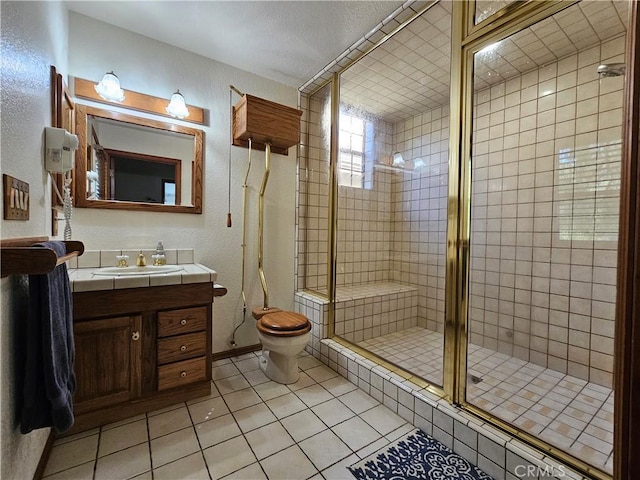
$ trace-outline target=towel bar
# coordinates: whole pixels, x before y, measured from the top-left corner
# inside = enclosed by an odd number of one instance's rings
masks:
[[[42,247],[34,246],[34,244],[48,241],[49,237],[23,237],[19,238],[4,239],[0,240],[0,255],[1,263],[0,276],[3,277],[16,274],[44,274],[53,270],[56,266],[61,264],[72,258],[82,255],[84,251],[84,244],[80,241],[64,241],[66,248],[67,254],[62,257],[58,258],[55,252],[51,249]]]

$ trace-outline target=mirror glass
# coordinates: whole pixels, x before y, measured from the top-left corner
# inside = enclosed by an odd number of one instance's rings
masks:
[[[75,203],[80,207],[107,208],[195,213],[201,213],[202,179],[202,130],[86,106],[78,105],[77,128],[80,144],[76,159]]]

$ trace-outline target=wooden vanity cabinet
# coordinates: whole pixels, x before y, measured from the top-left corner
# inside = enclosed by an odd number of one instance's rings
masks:
[[[75,423],[70,433],[74,433],[195,398],[209,395],[211,387],[212,327],[212,304],[214,297],[214,286],[211,282],[165,286],[83,292],[73,292],[74,319],[76,391],[74,398]]]

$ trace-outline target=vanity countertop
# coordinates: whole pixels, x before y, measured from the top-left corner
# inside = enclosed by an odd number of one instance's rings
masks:
[[[217,281],[217,272],[203,265],[195,263],[176,264],[181,270],[174,272],[149,275],[107,276],[94,274],[98,267],[80,268],[72,268],[68,270],[72,291],[78,292],[146,287],[213,282]]]

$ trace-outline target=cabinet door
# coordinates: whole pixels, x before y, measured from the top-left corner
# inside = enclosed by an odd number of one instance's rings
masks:
[[[74,323],[76,357],[74,369],[76,374],[77,386],[74,398],[74,410],[76,414],[127,401],[140,395],[141,375],[141,332],[142,320],[141,316],[123,316],[97,320]]]

